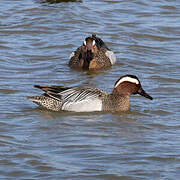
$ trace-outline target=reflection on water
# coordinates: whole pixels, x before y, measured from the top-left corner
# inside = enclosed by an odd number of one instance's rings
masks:
[[[53,0],[41,1],[25,0],[13,2],[1,0],[0,5],[0,79],[0,158],[0,179],[7,179],[66,179],[120,179],[177,179],[179,168],[179,134],[180,130],[179,121],[179,95],[180,89],[179,36],[180,30],[179,5],[177,1],[111,1],[107,0],[99,1],[74,1],[62,2]],[[144,98],[137,95],[131,98],[131,111],[123,113],[90,113],[54,112],[39,108],[34,104],[26,100],[26,96],[42,93],[33,87],[34,84],[49,85],[80,86],[99,88],[111,92],[116,80],[124,74],[134,74],[138,76],[143,86],[155,99],[150,102]],[[71,70],[68,66],[69,56],[71,52],[81,45],[85,37],[90,35],[94,32],[105,41],[108,47],[116,53],[117,63],[110,69],[93,72]]]

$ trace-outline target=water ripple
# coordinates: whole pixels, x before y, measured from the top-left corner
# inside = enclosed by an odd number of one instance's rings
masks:
[[[179,10],[179,5],[177,1],[144,1],[125,1],[115,0],[90,1],[86,0],[80,1],[37,0],[8,1],[2,0],[0,4],[0,28],[0,80],[0,144],[1,148],[0,152],[0,179],[7,179],[94,179],[176,179],[179,171],[179,134],[180,130],[179,121],[180,114],[179,109],[179,84],[180,80],[179,69],[180,65],[179,60],[179,35],[180,31]],[[115,81],[123,74],[136,74],[141,81],[143,88],[155,99],[151,101],[137,95],[131,97],[131,111],[123,113],[91,113],[53,112],[40,108],[26,100],[26,96],[43,93],[33,87],[34,84],[74,86],[80,86],[99,88],[112,92]],[[70,53],[83,43],[84,38],[93,33],[98,34],[116,54],[117,62],[112,68],[95,72],[77,71],[71,69],[67,66]]]

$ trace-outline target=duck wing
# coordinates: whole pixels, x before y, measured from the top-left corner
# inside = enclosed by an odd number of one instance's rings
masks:
[[[36,85],[35,87],[42,89],[45,93],[44,95],[48,96],[62,102],[62,110],[66,110],[80,112],[100,111],[102,110],[102,97],[107,95],[107,93],[106,92],[99,89],[88,88],[78,87],[74,87],[54,86],[40,86]]]
[[[82,101],[88,99],[96,98],[100,98],[100,100],[102,96],[106,95],[108,94],[104,91],[96,88],[89,88],[77,87],[73,87],[55,86],[47,86],[35,85],[34,87],[38,88],[44,91],[46,95],[47,95],[58,100],[58,99],[64,102],[69,102],[67,101],[73,102],[77,102]]]

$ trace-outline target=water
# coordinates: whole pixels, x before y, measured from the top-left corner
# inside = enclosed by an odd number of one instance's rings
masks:
[[[179,122],[180,116],[180,60],[180,3],[174,0],[149,1],[145,0],[141,1],[123,1],[119,0],[113,1],[108,0],[96,1],[85,0],[81,1],[57,3],[48,3],[44,1],[26,0],[0,0],[0,119],[0,179],[107,179],[169,179],[178,179],[180,172],[180,126]],[[26,100],[26,96],[42,94],[40,90],[33,88],[34,84],[74,86],[81,85],[87,87],[95,87],[111,92],[115,81],[121,76],[128,73],[137,75],[141,81],[144,88],[155,100],[151,101],[137,95],[131,98],[131,111],[124,113],[91,113],[53,112],[38,108],[35,104]],[[96,32],[117,55],[117,64],[108,70],[103,70],[93,73],[72,70],[67,66],[70,53],[80,45],[86,36]]]

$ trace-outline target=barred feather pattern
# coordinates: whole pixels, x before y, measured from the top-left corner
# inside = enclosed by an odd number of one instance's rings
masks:
[[[59,93],[57,94],[61,95],[61,99],[63,102],[64,103],[68,101],[79,102],[77,101],[82,101],[86,99],[98,98],[102,96],[102,95],[106,93],[105,92],[101,90],[97,89],[88,88],[84,89],[86,88],[73,87],[75,88],[71,88],[66,90]]]
[[[58,93],[54,93],[54,87],[53,87],[51,92],[51,87],[45,87],[41,89],[45,91],[45,94],[40,96],[28,97],[28,99],[34,102],[39,105],[51,110],[57,111],[62,110],[76,111],[78,112],[85,111],[89,112],[90,111],[101,111],[102,109],[102,98],[107,95],[107,93],[99,89],[85,88],[76,87],[67,89],[62,91]],[[58,88],[61,89],[62,87]]]
[[[106,51],[106,50],[101,48],[95,56],[95,58],[94,58],[96,61],[97,67],[95,69],[97,68],[98,69],[110,67],[112,65],[110,60],[108,56],[107,57],[105,53]]]
[[[78,47],[74,53],[73,51],[74,55],[71,54],[70,58],[69,65],[71,68],[80,68],[80,59],[81,49],[81,45],[79,48]]]
[[[100,48],[92,61],[95,61],[96,67],[89,67],[89,69],[98,69],[110,67],[115,63],[115,60],[112,61],[111,57],[107,56],[107,49],[105,48]],[[71,54],[74,56],[70,56],[69,66],[72,68],[81,68],[82,65],[81,65],[80,61],[82,56],[81,55],[81,46],[73,53],[75,54]],[[115,57],[115,55],[113,54],[114,56],[112,57]],[[113,53],[112,50],[111,52]]]

